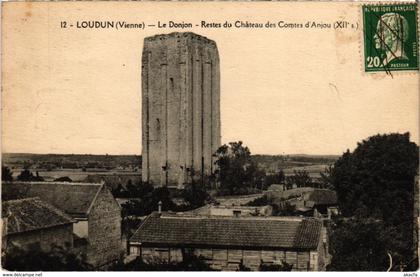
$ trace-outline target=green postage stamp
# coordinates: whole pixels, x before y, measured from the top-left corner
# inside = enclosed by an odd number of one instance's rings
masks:
[[[364,64],[366,72],[414,70],[418,70],[418,48],[417,15],[417,4],[388,4],[386,5],[363,5],[363,12],[364,34]]]

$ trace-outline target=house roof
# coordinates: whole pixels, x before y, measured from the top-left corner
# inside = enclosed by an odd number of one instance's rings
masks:
[[[30,197],[38,197],[42,200],[47,202],[55,206],[74,217],[85,217],[89,212],[92,205],[103,186],[102,184],[79,183],[57,182],[16,182],[8,183],[2,182],[2,200],[27,198]]]
[[[27,198],[23,199],[6,201],[2,202],[2,217],[7,219],[6,234],[12,234],[43,229],[55,226],[70,224],[75,221],[68,215],[49,204],[37,198]]]
[[[321,221],[311,218],[285,217],[240,217],[236,218],[216,217],[190,217],[170,216],[151,214],[141,225],[129,242],[149,244],[182,245],[200,245],[230,247],[267,248],[300,249],[316,249],[319,241],[322,225]]]

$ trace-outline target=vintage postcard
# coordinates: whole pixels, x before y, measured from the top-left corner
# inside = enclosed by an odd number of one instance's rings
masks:
[[[418,3],[413,1],[321,2],[316,1],[155,2],[11,1],[2,3],[1,103],[2,107],[1,260],[4,277],[6,272],[95,271],[401,271],[416,273],[419,263],[419,181],[419,90]]]

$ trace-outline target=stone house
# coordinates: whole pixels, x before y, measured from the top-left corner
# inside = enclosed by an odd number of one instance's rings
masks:
[[[124,251],[121,246],[121,208],[107,188],[102,184],[78,183],[42,182],[14,182],[12,183],[2,183],[2,200],[15,199],[30,197],[37,197],[70,215],[75,221],[73,228],[74,244],[74,248],[84,257],[85,261],[96,269],[104,269],[115,262],[119,260]]]
[[[12,200],[2,202],[2,221],[3,225],[2,242],[2,252],[15,248],[25,249],[27,250],[33,247],[37,247],[44,251],[49,251],[56,246],[66,249],[72,249],[73,245],[73,224],[75,221],[68,215],[51,205],[37,198],[26,198],[24,199]]]
[[[314,189],[316,188],[308,187],[294,188],[287,190],[282,190],[277,187],[277,185],[273,185],[270,189],[264,192],[264,196],[265,194],[268,199],[275,201],[282,201],[289,198],[301,196],[302,194],[308,192],[316,190]]]
[[[317,217],[327,216],[333,213],[338,213],[337,208],[337,197],[336,192],[328,189],[315,189],[312,191],[305,192],[299,197],[291,200],[290,204],[294,205],[297,211],[304,213],[308,213],[312,216]]]
[[[262,206],[240,206],[218,205],[214,205],[210,204],[205,206],[204,206],[189,212],[183,212],[186,214],[209,215],[207,216],[272,216],[273,210],[272,206],[268,205]]]
[[[323,189],[308,187],[303,187],[284,191],[280,190],[269,190],[265,192],[265,196],[274,203],[280,206],[286,205],[286,203],[294,207],[295,211],[300,215],[319,217],[329,217],[333,214],[338,214],[337,203],[337,196],[335,191],[328,189]]]
[[[293,266],[292,271],[321,271],[325,270],[326,247],[323,239],[322,222],[314,218],[288,217],[225,217],[193,216],[154,213],[147,217],[129,241],[129,256],[140,256],[144,262],[152,262],[156,260],[172,262],[180,262],[186,253],[200,257],[214,269],[221,270],[237,270],[241,263],[252,270],[257,270],[261,264],[281,264],[285,262]]]

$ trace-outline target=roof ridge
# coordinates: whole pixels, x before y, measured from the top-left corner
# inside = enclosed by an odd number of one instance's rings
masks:
[[[214,220],[237,221],[256,221],[254,220],[263,221],[274,221],[279,222],[277,221],[290,222],[300,222],[304,220],[304,217],[296,216],[250,216],[236,217],[222,216],[208,215],[186,214],[162,214],[159,218],[166,219],[192,219],[196,220],[207,219]]]
[[[52,205],[47,202],[42,200],[38,197],[35,198],[37,198],[34,204],[36,203],[36,204],[45,208],[46,208],[67,221],[76,222],[71,216],[66,214],[65,212],[58,208]]]
[[[91,202],[86,213],[88,216],[95,202],[98,197],[98,196],[103,189],[104,187],[104,183],[101,183],[99,188],[96,192],[94,197]]]
[[[36,197],[30,197],[15,199],[8,200],[2,201],[4,205],[5,204],[14,203],[18,203],[30,200],[41,199],[38,196]]]
[[[138,232],[139,232],[142,227],[153,215],[153,213],[152,213],[148,215],[140,224],[129,240],[134,237],[137,233]]]

